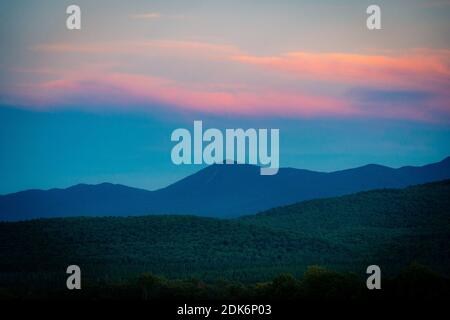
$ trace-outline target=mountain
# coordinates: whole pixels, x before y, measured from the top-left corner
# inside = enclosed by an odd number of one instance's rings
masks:
[[[97,185],[89,185],[81,184],[64,189],[38,190],[31,190],[0,196],[0,220],[13,221],[43,217],[88,216],[120,216],[154,214],[187,214],[216,217],[233,217],[255,213],[272,208],[305,200],[343,195],[378,188],[400,188],[411,185],[441,180],[450,178],[450,156],[440,162],[419,167],[408,166],[396,169],[378,165],[368,165],[352,169],[327,173],[291,168],[281,168],[276,176],[261,176],[258,166],[236,164],[228,165],[212,165],[165,188],[154,191],[150,191],[105,183]]]
[[[414,261],[446,275],[450,269],[450,180],[445,181],[399,189],[374,190],[340,197],[312,200],[270,210],[259,214],[232,219],[223,219],[177,215],[158,215],[131,217],[79,217],[44,219],[29,221],[0,223],[0,277],[3,287],[20,283],[33,286],[42,281],[45,287],[66,282],[64,270],[70,262],[81,266],[85,283],[105,280],[110,281],[126,279],[147,272],[172,278],[196,277],[205,280],[228,278],[246,282],[261,281],[287,271],[300,276],[309,265],[320,265],[340,271],[351,271],[365,277],[367,265],[378,264],[386,276],[394,274]]]

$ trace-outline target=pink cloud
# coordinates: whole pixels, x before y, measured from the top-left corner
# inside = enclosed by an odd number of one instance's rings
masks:
[[[115,43],[57,43],[34,46],[33,50],[46,56],[61,55],[68,61],[68,67],[53,68],[42,66],[36,69],[24,68],[15,72],[37,73],[48,79],[13,85],[3,96],[14,102],[41,108],[81,105],[87,108],[94,105],[147,108],[157,105],[175,109],[222,114],[295,116],[302,117],[325,116],[343,116],[379,117],[424,120],[428,121],[450,113],[449,93],[450,75],[450,51],[419,49],[400,53],[366,54],[294,52],[272,56],[259,56],[243,54],[241,50],[233,46],[190,41],[150,40]],[[346,93],[355,86],[380,92],[391,90],[406,91],[426,91],[427,100],[410,106],[402,102],[385,99],[381,102],[361,101]],[[162,67],[156,73],[140,71],[139,66],[152,63],[154,55],[165,61],[179,62],[166,74]],[[222,72],[227,73],[226,67],[235,68],[228,79],[222,79]],[[192,62],[186,58],[196,59],[198,68],[182,68]],[[80,64],[80,54],[83,59],[95,57],[90,64]],[[312,83],[313,90],[307,90],[300,87],[304,83]],[[192,79],[183,75],[179,77],[180,72],[192,72]],[[200,76],[194,73],[199,70],[204,73]],[[211,66],[215,73],[209,72]]]
[[[65,79],[54,80],[19,88],[26,99],[22,102],[41,106],[64,105],[78,99],[89,99],[91,103],[102,103],[126,105],[151,106],[156,104],[170,106],[181,109],[210,113],[223,114],[227,113],[249,115],[294,115],[309,116],[331,114],[338,115],[353,114],[358,111],[336,98],[323,97],[299,93],[274,91],[240,90],[234,92],[226,91],[236,86],[225,84],[207,87],[203,89],[186,86],[171,80],[135,74],[111,72],[103,74],[91,75],[85,75],[74,74]]]

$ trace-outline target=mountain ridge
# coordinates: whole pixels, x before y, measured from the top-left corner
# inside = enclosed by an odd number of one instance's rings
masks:
[[[77,184],[64,189],[56,188],[45,190],[33,189],[0,196],[0,220],[10,221],[25,220],[42,217],[89,216],[120,216],[154,214],[189,214],[225,218],[257,213],[268,209],[306,200],[344,195],[379,188],[398,188],[446,179],[450,179],[450,156],[441,161],[423,166],[404,166],[397,169],[374,164],[348,169],[330,172],[318,172],[309,170],[292,168],[280,168],[278,175],[261,177],[258,166],[243,164],[217,164],[209,166],[166,187],[152,191],[106,182],[99,184]]]

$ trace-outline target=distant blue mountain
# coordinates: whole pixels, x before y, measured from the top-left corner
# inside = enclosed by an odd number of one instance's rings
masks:
[[[210,166],[165,188],[154,191],[150,191],[107,183],[96,185],[79,184],[66,189],[30,190],[0,196],[0,220],[13,221],[49,217],[86,216],[122,216],[152,214],[188,214],[217,217],[233,217],[254,213],[271,208],[311,199],[336,196],[374,189],[387,188],[401,188],[411,185],[450,179],[450,156],[440,162],[419,167],[408,166],[397,169],[372,164],[357,168],[327,173],[291,168],[281,168],[276,176],[261,176],[258,166],[237,164],[223,165],[219,164]]]

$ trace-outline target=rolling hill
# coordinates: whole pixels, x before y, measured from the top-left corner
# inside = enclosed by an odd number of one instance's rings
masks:
[[[282,272],[301,274],[309,265],[320,265],[341,271],[352,271],[363,275],[368,264],[380,264],[384,274],[392,274],[414,261],[418,262],[442,273],[450,272],[450,180],[400,189],[382,189],[333,198],[313,200],[274,209],[256,215],[226,220],[191,216],[90,217],[43,219],[19,222],[0,222],[0,283],[6,284],[33,279],[33,283],[53,281],[54,277],[65,277],[63,270],[69,264],[80,264],[85,276],[92,281],[103,279],[125,279],[146,272],[173,277],[198,277],[202,279],[228,278],[247,282],[264,280]]]
[[[95,185],[80,184],[66,189],[31,190],[0,196],[0,221],[14,221],[45,217],[94,216],[121,216],[155,214],[188,214],[215,217],[235,217],[305,200],[343,195],[378,188],[401,188],[411,185],[441,180],[450,178],[450,157],[440,162],[420,167],[409,166],[396,169],[378,165],[369,165],[352,169],[327,173],[289,168],[281,168],[276,176],[260,176],[258,166],[244,165],[212,165],[165,188],[154,191],[150,191],[106,183]]]

